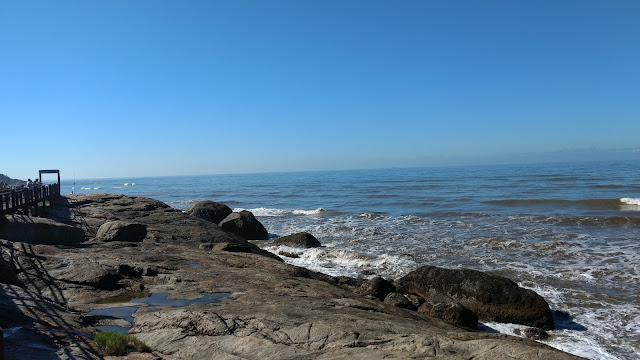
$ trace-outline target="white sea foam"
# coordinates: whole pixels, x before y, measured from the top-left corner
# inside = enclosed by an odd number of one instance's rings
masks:
[[[619,200],[623,203],[631,205],[640,205],[640,198],[622,198]]]
[[[357,216],[360,218],[369,219],[371,219],[370,220],[383,218],[384,216],[380,214],[376,213],[364,213]]]
[[[322,208],[316,208],[318,209],[310,210],[292,210],[292,213],[298,215],[318,215],[323,213],[326,211]]]
[[[266,208],[263,207],[259,208],[248,209],[240,208],[236,208],[232,211],[237,212],[245,210],[252,212],[256,216],[272,217],[276,216],[297,215],[307,215],[305,216],[319,215],[323,214],[326,210],[319,208],[310,210],[300,209],[282,209]]]
[[[621,207],[621,210],[640,210],[640,198],[620,198]]]
[[[292,264],[328,274],[334,276],[345,276],[368,277],[378,274],[383,274],[394,277],[403,275],[416,267],[416,263],[414,259],[409,256],[403,255],[392,255],[384,254],[377,256],[369,256],[350,251],[333,248],[329,246],[320,248],[306,249],[295,248],[287,246],[266,246],[267,250],[273,253],[286,252],[298,254],[299,258],[284,258],[285,261]]]
[[[178,201],[172,201],[167,204],[176,209],[183,210],[187,210],[193,204],[197,203],[199,201],[195,200],[182,200]]]
[[[89,187],[81,187],[81,190],[90,190],[93,188]]]
[[[549,339],[539,341],[563,351],[590,359],[596,359],[613,360],[618,358],[608,353],[599,343],[581,335],[581,332],[565,330],[548,331],[552,335]],[[488,332],[496,332],[520,337],[524,337],[524,333],[522,330],[529,328],[528,326],[516,324],[491,322],[487,322],[483,324],[479,324],[479,329]]]

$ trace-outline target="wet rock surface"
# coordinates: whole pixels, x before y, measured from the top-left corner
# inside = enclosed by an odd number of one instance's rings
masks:
[[[520,287],[514,282],[506,278],[468,269],[447,269],[430,266],[424,266],[411,272],[397,281],[396,285],[401,293],[415,294],[427,299],[430,294],[437,293],[446,295],[456,300],[462,305],[476,313],[480,320],[495,321],[499,322],[521,324],[540,328],[546,330],[550,330],[554,328],[552,313],[547,302],[534,291]]]
[[[19,358],[18,354],[43,359],[96,359],[101,357],[91,339],[97,325],[120,324],[125,320],[87,315],[91,310],[123,306],[138,306],[130,332],[153,349],[150,354],[130,354],[128,359],[408,359],[437,357],[455,359],[571,359],[575,357],[530,340],[496,334],[472,332],[424,314],[387,304],[377,298],[368,298],[354,292],[363,284],[362,280],[343,277],[335,278],[287,264],[252,248],[249,243],[209,222],[172,209],[152,199],[126,197],[121,195],[70,195],[49,212],[55,220],[83,229],[88,241],[76,246],[29,244],[6,239],[0,241],[2,271],[13,273],[0,286],[0,327],[13,331],[5,340],[5,356]],[[94,239],[101,224],[115,220],[130,221],[147,225],[148,233],[142,242],[102,242]],[[152,294],[168,294],[167,299],[200,299],[206,294],[226,293],[217,302],[188,304],[180,307],[128,301],[128,294],[141,292]],[[99,303],[121,294],[123,303]],[[250,250],[241,252],[227,251],[236,247]]]
[[[322,246],[318,239],[311,234],[303,232],[293,234],[277,238],[273,241],[273,245],[284,245],[294,247],[304,248],[308,248],[321,247]]]

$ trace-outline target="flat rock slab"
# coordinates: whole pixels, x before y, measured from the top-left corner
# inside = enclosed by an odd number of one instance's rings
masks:
[[[81,228],[76,227],[45,218],[22,215],[6,215],[4,221],[0,221],[0,239],[33,244],[66,245],[74,245],[85,241],[85,234]]]

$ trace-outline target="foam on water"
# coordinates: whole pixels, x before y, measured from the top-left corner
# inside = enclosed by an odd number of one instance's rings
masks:
[[[252,212],[255,216],[270,217],[276,216],[295,215],[305,215],[309,216],[314,215],[320,215],[325,214],[326,210],[322,208],[313,209],[309,210],[303,209],[286,209],[264,208],[256,208],[250,209],[240,208],[236,208],[232,211],[239,212],[245,210]]]
[[[267,246],[266,249],[271,252],[277,254],[281,252],[295,253],[299,258],[284,257],[285,262],[334,276],[371,277],[379,273],[383,273],[390,277],[400,277],[416,267],[416,263],[410,256],[402,255],[392,255],[384,254],[377,256],[370,256],[346,250],[335,249],[330,246],[320,248],[304,249],[286,246]]]
[[[283,251],[296,253],[299,258],[283,258],[286,262],[335,276],[340,275],[368,278],[377,275],[392,278],[397,278],[422,265],[474,268],[508,277],[537,292],[549,302],[551,308],[569,312],[574,318],[570,323],[560,324],[559,330],[551,331],[552,338],[544,342],[556,348],[593,359],[609,359],[624,354],[624,358],[639,359],[638,351],[631,346],[640,338],[640,332],[631,330],[640,318],[640,309],[627,298],[634,294],[620,288],[620,284],[640,283],[640,244],[624,239],[616,239],[611,227],[600,231],[590,226],[587,233],[579,225],[559,226],[547,217],[525,216],[453,216],[438,218],[407,216],[338,215],[325,217],[300,217],[284,211],[259,218],[270,231],[285,235],[300,231],[311,232],[327,247],[312,249],[266,246],[267,250],[276,253]],[[517,328],[510,325],[490,325],[493,329],[510,334]]]
[[[172,207],[183,211],[188,209],[194,204],[198,202],[197,200],[187,200],[171,201],[167,203]]]
[[[640,198],[621,198],[620,200],[623,204],[632,205],[640,205]]]

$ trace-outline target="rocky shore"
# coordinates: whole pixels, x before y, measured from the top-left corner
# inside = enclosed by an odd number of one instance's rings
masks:
[[[370,280],[333,277],[286,264],[276,255],[259,248],[251,240],[271,241],[250,212],[234,213],[217,203],[201,204],[185,213],[153,199],[112,194],[62,196],[39,218],[19,214],[0,219],[0,327],[4,328],[4,359],[98,359],[103,357],[92,339],[99,326],[118,326],[146,343],[152,352],[128,354],[127,359],[401,359],[443,358],[458,359],[574,359],[578,358],[529,339],[476,331],[478,319],[531,325],[532,338],[554,327],[547,302],[532,291],[520,288],[511,280],[475,271],[422,267],[400,279],[374,278]],[[309,234],[296,234],[287,240],[303,246],[319,246],[319,242]]]

